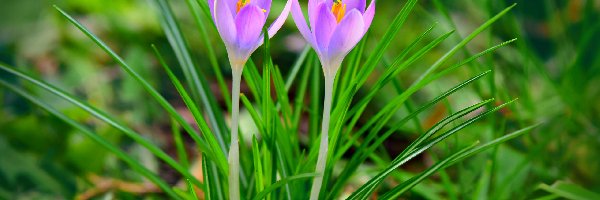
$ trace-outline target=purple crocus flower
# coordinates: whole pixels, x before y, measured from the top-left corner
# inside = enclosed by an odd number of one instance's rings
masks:
[[[374,17],[375,11],[375,0],[372,0],[368,8],[366,8],[366,0],[308,0],[308,17],[310,24],[310,29],[307,23],[298,0],[293,0],[292,7],[292,16],[300,32],[317,53],[321,62],[325,77],[325,84],[323,113],[323,117],[319,150],[315,171],[318,175],[314,178],[311,190],[310,199],[315,200],[319,198],[328,152],[328,136],[333,86],[335,77],[338,70],[344,59],[347,55],[363,37],[369,28]]]
[[[325,72],[325,76],[334,76],[346,55],[351,51],[362,38],[369,28],[374,17],[375,11],[375,0],[372,0],[368,8],[366,6],[366,0],[308,0],[308,14],[310,25],[310,29],[307,24],[303,13],[297,0],[293,0],[292,9],[292,16],[302,35],[315,50],[319,56]]]
[[[217,29],[225,44],[232,69],[232,109],[231,138],[228,160],[229,170],[228,181],[229,179],[229,199],[236,200],[240,200],[239,175],[239,144],[238,135],[239,101],[240,85],[243,68],[250,56],[257,48],[263,44],[264,38],[263,28],[270,11],[271,5],[271,0],[208,0],[208,2],[212,17]],[[282,26],[290,12],[291,5],[291,1],[289,0],[286,5],[281,14],[268,29],[268,33],[269,38],[273,37]]]
[[[225,44],[230,60],[231,65],[234,69],[239,67],[243,68],[243,66],[250,56],[263,42],[263,36],[262,31],[270,11],[272,0],[208,0],[210,10],[217,29]],[[268,34],[269,38],[273,37],[283,25],[290,11],[291,1],[288,1],[281,14],[268,29]]]

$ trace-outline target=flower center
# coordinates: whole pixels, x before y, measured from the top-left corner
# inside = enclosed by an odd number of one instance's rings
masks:
[[[338,23],[342,20],[345,15],[346,9],[346,4],[342,3],[342,0],[334,0],[334,3],[332,7],[332,12],[336,18],[336,19]]]
[[[239,13],[242,8],[250,3],[251,0],[239,0],[236,5],[236,13]],[[262,12],[266,13],[267,11],[265,9],[261,9],[262,11]]]

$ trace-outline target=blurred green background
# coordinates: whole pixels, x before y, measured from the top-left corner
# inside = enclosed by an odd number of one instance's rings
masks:
[[[467,49],[456,56],[455,61],[512,38],[518,38],[516,42],[482,58],[478,62],[440,80],[413,96],[412,102],[418,104],[441,92],[444,86],[457,84],[479,71],[493,68],[494,74],[490,80],[480,82],[461,98],[452,98],[444,105],[422,116],[422,126],[426,127],[453,108],[459,108],[477,99],[494,98],[505,101],[519,97],[518,104],[504,111],[494,119],[469,128],[466,137],[491,139],[495,133],[539,122],[545,122],[535,133],[510,143],[510,148],[500,148],[498,155],[502,161],[494,170],[495,187],[488,192],[499,199],[514,197],[524,198],[537,193],[536,186],[542,183],[550,184],[560,180],[575,183],[593,191],[600,191],[600,71],[600,0],[464,0],[444,1],[422,0],[410,16],[402,31],[386,55],[391,59],[431,25],[438,23],[433,35],[439,35],[455,28],[457,32],[433,52],[400,75],[400,85],[408,86],[425,68],[487,19],[513,3],[518,3],[517,7],[469,45]],[[150,101],[144,90],[118,68],[112,59],[63,18],[51,5],[55,4],[74,16],[120,54],[136,70],[183,112],[187,112],[152,53],[150,44],[156,44],[167,56],[171,64],[175,62],[152,1],[140,0],[0,0],[0,62],[16,66],[80,97],[116,116],[174,155],[170,120],[156,103]],[[112,155],[62,122],[0,86],[0,199],[52,199],[71,198],[88,192],[104,180],[110,178],[139,183],[142,179]],[[172,184],[178,184],[180,178],[141,147],[118,132],[71,105],[31,85],[23,84],[70,117],[87,125],[140,160]],[[272,56],[285,75],[305,45],[292,22],[288,20],[281,32],[272,40]],[[210,77],[209,62],[190,13],[182,0],[170,1],[193,52],[201,72]],[[459,196],[469,199],[488,155],[483,154],[449,171]],[[401,8],[403,1],[380,0],[367,47],[372,47]],[[211,27],[212,45],[219,55],[222,73],[230,74],[223,45]],[[434,150],[403,169],[409,173],[428,165],[437,154]],[[385,94],[395,89],[390,86],[378,95],[365,119],[393,97]],[[418,132],[416,127],[405,127],[406,137],[394,137],[390,147],[413,138]],[[121,198],[133,198],[134,194],[118,187],[115,195]],[[444,177],[436,177],[424,184],[434,187]],[[275,13],[283,8],[284,1],[274,0]],[[0,72],[0,77],[19,84],[17,79]],[[411,198],[421,199],[429,197],[417,192]],[[218,94],[216,82],[211,89]],[[502,187],[506,181],[510,181],[508,188]],[[448,191],[438,191],[442,197]]]

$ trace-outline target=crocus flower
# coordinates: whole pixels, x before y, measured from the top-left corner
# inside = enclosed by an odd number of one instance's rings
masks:
[[[309,27],[299,4],[298,0],[293,0],[292,9],[292,16],[300,32],[317,53],[321,62],[325,77],[325,88],[323,118],[319,151],[315,172],[318,174],[313,181],[310,199],[314,200],[318,199],[321,188],[326,163],[328,147],[328,136],[331,105],[331,101],[334,79],[339,68],[347,54],[352,50],[365,34],[369,28],[374,17],[375,11],[375,0],[372,0],[368,8],[366,8],[366,0],[308,0],[308,16],[310,27]]]
[[[292,9],[292,16],[301,34],[316,51],[319,57],[326,76],[334,76],[346,55],[351,51],[362,38],[369,28],[374,17],[375,11],[375,0],[372,0],[368,8],[366,8],[366,0],[308,0],[308,14],[310,25],[310,29],[307,24],[303,13],[297,0],[293,0]]]
[[[263,42],[263,35],[262,31],[270,11],[272,0],[208,0],[209,7],[216,27],[225,44],[231,64],[234,69],[238,68],[242,68],[251,55]],[[269,38],[273,37],[283,25],[290,11],[291,1],[288,1],[280,16],[274,21],[268,29],[268,34]]]
[[[271,5],[271,0],[208,0],[208,2],[212,17],[217,29],[225,44],[228,54],[232,71],[233,82],[232,83],[232,112],[231,141],[228,159],[229,169],[229,199],[236,200],[240,200],[239,175],[239,142],[238,138],[239,98],[241,77],[244,66],[250,56],[257,48],[263,44],[264,38],[263,28],[270,11]],[[267,30],[269,38],[273,37],[282,26],[290,12],[291,1],[289,0],[286,5],[281,14]]]

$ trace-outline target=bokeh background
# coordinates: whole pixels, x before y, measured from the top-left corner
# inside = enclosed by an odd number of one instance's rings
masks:
[[[518,38],[515,42],[432,84],[411,98],[412,103],[419,104],[441,92],[445,85],[454,85],[482,70],[494,69],[492,78],[479,82],[467,92],[423,115],[420,125],[406,126],[403,136],[395,136],[385,145],[392,154],[400,150],[418,134],[418,126],[428,127],[454,108],[460,108],[478,99],[494,97],[502,101],[519,98],[518,103],[490,120],[467,129],[461,137],[490,139],[496,134],[539,122],[544,122],[535,133],[510,143],[510,148],[499,148],[500,165],[494,169],[495,184],[489,192],[499,199],[514,197],[525,198],[540,192],[536,185],[565,181],[577,184],[592,191],[600,190],[600,0],[460,0],[446,1],[421,0],[384,58],[390,60],[432,24],[438,23],[429,39],[455,29],[456,33],[441,45],[398,77],[398,84],[408,86],[433,62],[487,19],[513,3],[519,3],[514,9],[476,39],[455,57],[455,61],[507,40]],[[184,106],[154,57],[149,44],[156,44],[166,55],[169,63],[176,62],[161,27],[160,21],[152,0],[0,0],[0,62],[16,66],[76,95],[116,116],[174,155],[170,120],[134,80],[124,74],[112,59],[60,15],[51,5],[56,4],[79,20],[120,54],[134,68],[185,114]],[[0,199],[54,199],[84,197],[106,181],[140,182],[141,178],[105,150],[70,127],[13,93],[0,86]],[[70,117],[90,126],[102,136],[136,157],[171,183],[176,184],[181,180],[168,167],[153,158],[150,153],[115,130],[73,106],[31,85],[22,84]],[[290,18],[280,33],[272,41],[272,57],[285,75],[305,45]],[[208,59],[192,17],[183,0],[171,0],[171,5],[199,66],[207,66],[199,70],[212,80]],[[462,198],[471,198],[474,188],[473,184],[485,169],[486,153],[449,170],[449,177]],[[377,13],[366,50],[372,47],[405,2],[396,0],[379,0]],[[230,74],[222,42],[211,27],[211,44],[218,53],[223,74]],[[409,174],[430,165],[437,151],[431,151],[401,169]],[[364,118],[377,112],[392,96],[394,88],[390,85],[380,93]],[[120,198],[137,196],[125,188],[110,188],[103,192],[114,191]],[[437,176],[422,184],[436,188],[444,177]],[[424,199],[433,197],[416,192],[407,198]],[[0,77],[19,84],[17,79],[0,72]],[[274,0],[274,10],[281,10],[284,1]],[[447,192],[432,189],[440,198]],[[219,91],[215,82],[213,89],[217,97]],[[384,70],[376,70],[374,76]]]

